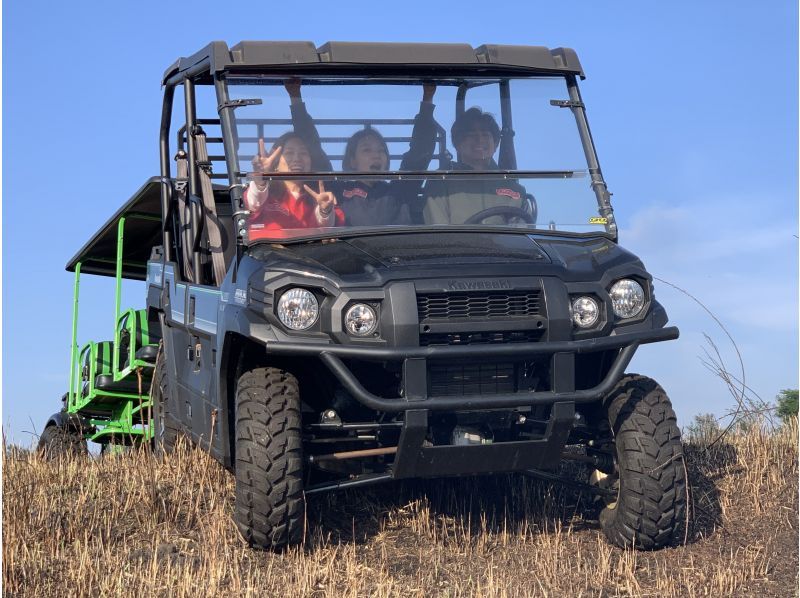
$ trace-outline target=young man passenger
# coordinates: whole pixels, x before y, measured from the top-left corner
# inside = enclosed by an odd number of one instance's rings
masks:
[[[509,206],[530,211],[525,188],[513,180],[493,179],[485,177],[430,181],[426,189],[427,199],[423,213],[426,224],[462,224],[472,216],[486,209],[498,206]],[[451,164],[451,170],[465,170],[488,171],[500,169],[494,157],[500,141],[500,128],[492,115],[484,112],[479,107],[472,107],[457,118],[451,129],[451,138],[457,153],[457,161]],[[483,220],[488,224],[505,223],[504,217],[496,216]]]

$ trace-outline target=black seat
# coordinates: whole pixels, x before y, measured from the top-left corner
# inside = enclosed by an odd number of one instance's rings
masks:
[[[81,378],[83,382],[81,396],[86,397],[91,393],[93,389],[89,383],[91,375],[95,374],[95,379],[101,375],[111,375],[112,353],[113,341],[101,341],[96,343],[89,343],[84,349],[82,355],[83,365],[81,371]],[[92,364],[92,356],[94,353],[94,364]]]
[[[139,383],[136,376],[129,376],[124,379],[117,382],[113,382],[113,376],[108,374],[98,375],[95,380],[95,389],[110,392],[117,392],[135,394],[139,394]],[[142,379],[142,392],[146,394],[149,389],[149,382]]]
[[[136,359],[144,361],[148,363],[155,363],[158,352],[158,346],[154,345],[147,345],[137,350],[135,355]]]
[[[119,352],[120,364],[120,369],[127,368],[130,364],[131,342],[135,353],[135,358],[150,364],[154,363],[157,350],[161,337],[160,325],[156,322],[147,322],[147,309],[128,310],[119,321],[119,337],[120,348]]]

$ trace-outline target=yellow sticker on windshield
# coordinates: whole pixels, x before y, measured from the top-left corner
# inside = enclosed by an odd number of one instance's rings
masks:
[[[605,217],[591,217],[589,220],[589,224],[600,224],[604,225],[608,223],[607,218]]]

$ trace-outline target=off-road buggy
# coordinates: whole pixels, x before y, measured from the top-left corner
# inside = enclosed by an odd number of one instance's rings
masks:
[[[606,503],[599,519],[606,534],[616,545],[655,549],[671,542],[679,531],[685,508],[680,436],[669,400],[656,381],[624,372],[639,345],[678,337],[654,295],[651,276],[638,259],[618,245],[616,224],[576,81],[584,75],[574,50],[500,45],[329,43],[319,48],[308,42],[214,42],[166,70],[160,137],[160,176],[149,179],[67,265],[76,277],[71,378],[64,409],[50,419],[40,441],[46,452],[85,451],[87,439],[112,447],[147,441],[167,453],[182,435],[205,448],[236,475],[235,523],[252,546],[277,549],[302,540],[305,499],[316,493],[404,479],[516,472],[549,477],[563,460],[584,461],[592,472],[588,487]],[[81,273],[117,276],[116,325],[112,341],[76,344],[78,279]],[[326,167],[252,169],[272,141],[302,124],[308,145],[326,158]],[[472,148],[489,156],[486,168],[465,167],[449,127],[474,106],[498,117],[497,131]],[[275,226],[275,219],[311,196],[285,193],[292,187],[316,194],[332,190],[345,219],[316,226]],[[350,136],[364,128],[381,132],[388,165],[355,171],[347,155]],[[391,222],[368,221],[369,201],[352,204],[356,187],[363,199],[379,184],[395,190],[386,205],[403,207],[403,217]],[[436,89],[422,161],[411,161],[421,91]],[[146,308],[122,311],[118,286],[123,278],[146,281]],[[254,188],[267,194],[266,208],[254,206]]]

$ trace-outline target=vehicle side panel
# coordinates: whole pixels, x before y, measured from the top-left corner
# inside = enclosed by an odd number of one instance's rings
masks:
[[[166,353],[168,386],[171,393],[175,394],[178,411],[175,415],[195,442],[207,447],[210,439],[213,443],[213,452],[218,454],[226,442],[226,437],[220,433],[224,426],[219,417],[218,390],[219,365],[217,361],[217,318],[221,292],[217,289],[196,285],[187,285],[176,280],[176,266],[170,263],[150,262],[148,266],[148,306],[162,312],[164,349]],[[214,456],[222,458],[222,453]]]

